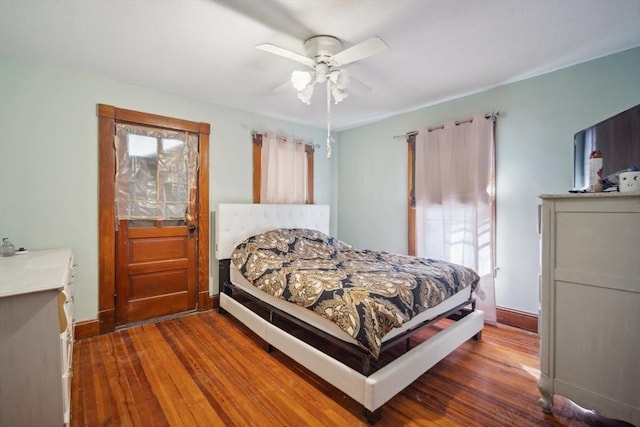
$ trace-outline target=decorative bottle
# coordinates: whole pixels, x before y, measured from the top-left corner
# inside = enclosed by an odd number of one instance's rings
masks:
[[[9,257],[14,255],[15,253],[15,247],[8,238],[3,238],[3,242],[1,246],[0,247],[0,256],[3,257]]]
[[[603,161],[602,154],[599,150],[595,150],[590,153],[589,162],[589,192],[602,192],[603,165]]]

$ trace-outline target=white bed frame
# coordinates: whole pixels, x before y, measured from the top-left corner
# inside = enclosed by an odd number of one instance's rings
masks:
[[[479,334],[483,330],[484,316],[483,311],[475,310],[372,374],[367,376],[325,354],[319,350],[289,334],[253,312],[221,291],[220,298],[220,307],[231,314],[268,343],[348,395],[363,405],[369,422],[373,423],[380,418],[382,405],[405,388],[433,366],[469,339]],[[218,260],[228,259],[236,246],[248,237],[275,228],[303,228],[314,229],[329,235],[329,207],[325,205],[279,205],[257,204],[219,204],[216,216],[216,256]]]

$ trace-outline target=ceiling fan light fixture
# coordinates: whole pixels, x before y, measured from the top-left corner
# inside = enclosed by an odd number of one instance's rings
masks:
[[[335,85],[341,89],[348,87],[350,80],[350,76],[348,70],[344,69],[336,70],[331,72],[330,77],[331,82]]]
[[[298,92],[297,97],[304,103],[308,105],[310,105],[310,101],[313,94],[314,86],[315,85],[311,84],[309,85],[308,85]]]
[[[311,72],[303,71],[296,71],[298,70],[292,72],[291,81],[294,87],[299,91],[300,91],[308,87],[312,80]]]
[[[331,94],[334,100],[334,103],[337,104],[346,98],[349,94],[349,93],[343,90],[342,90],[337,86],[332,84],[331,87]]]

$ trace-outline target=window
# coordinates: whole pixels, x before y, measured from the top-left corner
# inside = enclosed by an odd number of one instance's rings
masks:
[[[195,193],[198,170],[198,134],[134,125],[117,123],[116,128],[115,144],[116,160],[116,214],[118,219],[191,219],[195,205]]]
[[[439,259],[470,267],[480,275],[479,307],[485,312],[485,322],[495,323],[496,318],[493,280],[495,251],[495,115],[476,114],[473,118],[456,122],[451,121],[434,128],[424,129],[408,135],[409,169],[408,201],[409,205],[409,253],[421,257]]]
[[[415,202],[415,155],[416,132],[413,132],[407,135],[408,151],[408,181],[409,185],[408,192],[408,254],[415,256],[416,254],[416,242],[415,219],[416,221],[415,210],[416,205]]]
[[[426,228],[417,221],[427,223],[435,210],[445,208],[446,212],[435,212],[437,217],[447,219],[441,223],[450,226],[458,211],[474,208],[470,213],[461,214],[461,218],[474,218],[479,232],[474,232],[473,242],[483,241],[485,236],[493,232],[484,228],[485,222],[493,223],[493,214],[495,199],[495,147],[494,136],[495,116],[489,115],[485,117],[478,115],[471,119],[455,122],[448,122],[443,125],[407,134],[408,152],[408,254],[423,256],[424,246],[419,242],[434,239],[433,233],[425,233]],[[458,231],[455,227],[449,227],[445,240],[448,248],[442,259],[456,258],[457,248],[456,242],[468,239],[457,239]]]
[[[314,154],[314,146],[301,141],[276,136],[272,134],[253,134],[253,203],[289,203],[314,204],[313,182],[314,170],[313,164]]]

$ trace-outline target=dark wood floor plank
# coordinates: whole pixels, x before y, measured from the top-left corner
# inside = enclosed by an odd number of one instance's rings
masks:
[[[131,425],[140,425],[146,421],[143,415],[149,413],[154,414],[154,421],[155,425],[168,425],[168,422],[145,374],[141,361],[141,355],[135,347],[129,331],[123,331],[123,334],[112,334],[121,336],[121,340],[114,354],[113,364],[120,368],[120,372],[118,373],[117,382],[121,387],[124,401],[131,419]]]
[[[164,338],[156,325],[145,325],[138,329],[132,329],[132,338],[138,354],[143,353],[141,360],[142,367],[170,425],[196,426],[219,425],[224,424],[213,408],[209,405],[185,367]]]
[[[228,401],[224,393],[220,393],[219,381],[220,371],[216,369],[215,359],[207,357],[214,354],[214,348],[208,347],[210,335],[206,336],[202,335],[199,341],[196,330],[192,327],[191,322],[186,322],[182,319],[177,319],[178,326],[185,333],[180,337],[174,333],[173,329],[166,324],[158,324],[160,331],[197,385],[207,403],[216,413],[224,425],[234,425],[233,420],[238,418],[238,413],[230,417],[226,415],[227,410],[234,411],[235,408],[232,401]]]
[[[265,353],[260,339],[236,320],[212,310],[77,341],[74,347],[74,374],[72,380],[72,426],[345,426],[352,427],[368,425],[362,414],[362,406],[279,351]],[[537,403],[539,395],[536,385],[539,364],[537,336],[529,332],[502,326],[486,326],[481,341],[470,340],[393,398],[384,406],[382,419],[376,426],[621,426],[625,424],[602,419],[557,396],[553,416],[543,413]],[[426,332],[411,340],[416,343],[433,332]],[[401,353],[403,345],[390,351]]]
[[[245,366],[255,364],[260,358],[251,357],[256,355],[263,356],[260,352],[256,353],[255,345],[251,345],[245,352],[227,352],[225,348],[238,348],[239,343],[232,338],[228,338],[214,348],[210,348],[212,359],[215,363],[212,367],[218,380],[216,387],[216,393],[228,402],[222,408],[227,416],[237,420],[246,420],[249,425],[254,425],[253,419],[278,420],[281,414],[272,412],[274,404],[265,404],[269,397],[263,395],[268,392],[261,383],[262,379],[251,370],[247,370]],[[216,328],[210,328],[209,338],[216,335]],[[246,338],[237,335],[235,338],[246,342]],[[234,396],[242,396],[241,400],[234,398]],[[264,371],[270,371],[266,367]]]
[[[139,399],[142,397],[135,392],[146,393],[151,399],[156,399],[148,390],[149,383],[140,378],[141,371],[136,368],[137,355],[127,346],[128,334],[112,335],[106,351],[102,352],[102,361],[101,365],[104,369],[105,379],[109,385],[109,389],[117,391],[116,393],[111,393],[109,412],[113,414],[118,414],[118,418],[125,424],[136,425],[142,422],[138,412],[136,400],[146,403],[146,399]],[[127,360],[131,363],[118,363],[122,360]]]

